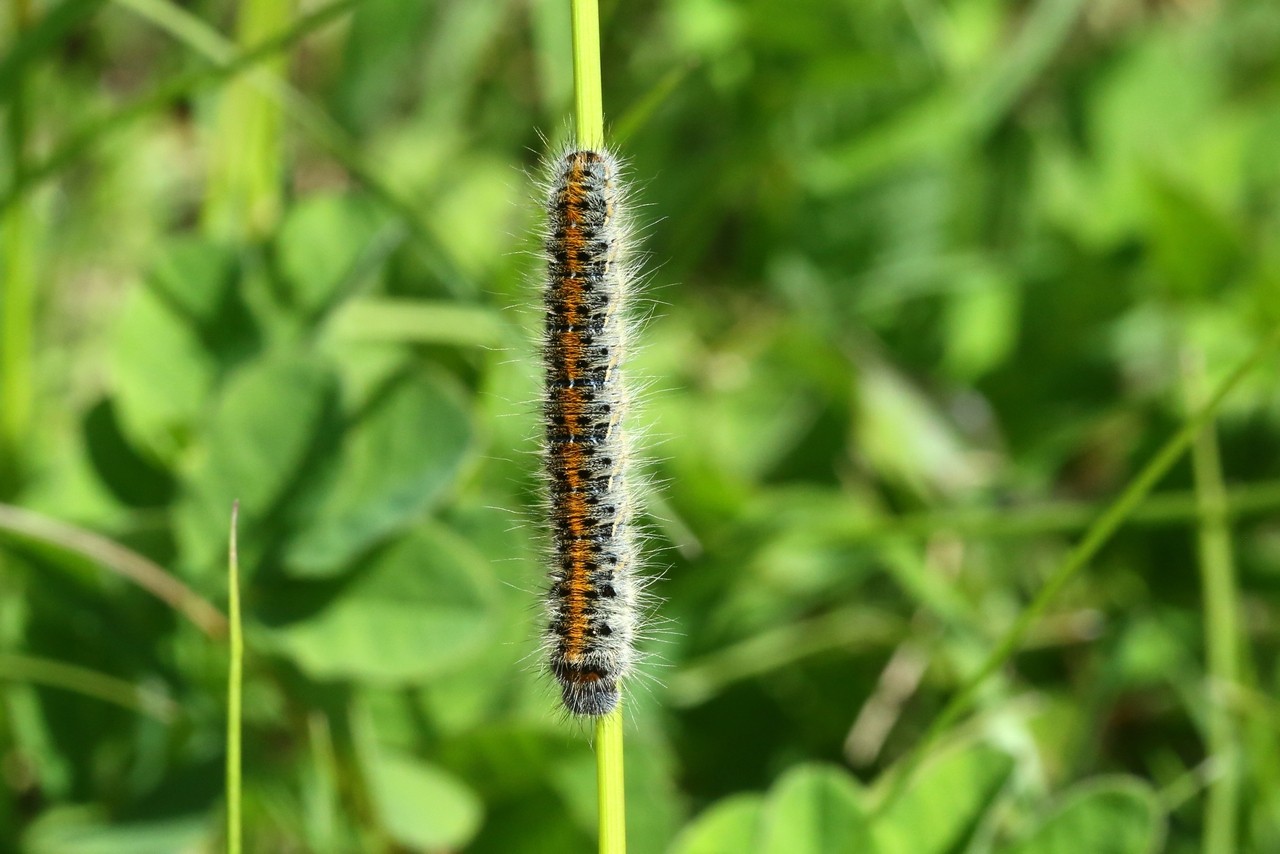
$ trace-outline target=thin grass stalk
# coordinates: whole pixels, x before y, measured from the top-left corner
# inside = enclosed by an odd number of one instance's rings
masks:
[[[882,812],[902,794],[929,749],[972,705],[980,688],[1018,651],[1029,631],[1061,590],[1105,545],[1162,478],[1183,455],[1196,437],[1213,418],[1225,399],[1240,381],[1280,345],[1279,327],[1266,336],[1239,366],[1217,386],[1207,403],[1185,422],[1182,428],[1162,446],[1107,509],[1089,528],[1080,542],[1070,551],[981,665],[948,702],[897,768],[878,810]]]
[[[600,58],[599,16],[597,0],[571,0],[575,106],[575,126],[577,145],[584,149],[600,149],[604,144],[602,82]]]
[[[283,159],[282,120],[280,103],[258,89],[250,78],[240,78],[231,82],[224,90],[218,112],[204,216],[205,227],[214,233],[236,237],[263,237],[274,229],[282,210]],[[287,30],[292,14],[293,0],[244,0],[239,5],[238,42],[242,50],[247,50]],[[266,73],[276,77],[284,77],[289,57],[283,52],[264,63]]]
[[[36,287],[32,268],[29,204],[20,204],[6,211],[2,221],[4,254],[3,283],[0,287],[0,489],[13,491],[19,468],[18,459],[27,430],[32,398],[32,351]],[[29,101],[27,68],[18,68],[11,85],[13,90],[6,129],[11,183],[22,181],[27,169],[26,159]],[[16,42],[20,42],[31,21],[31,0],[15,0],[11,3],[12,27]]]
[[[596,0],[571,0],[576,142],[579,148],[600,150],[604,145],[603,106],[600,55],[599,12]],[[599,832],[599,851],[603,854],[625,854],[626,847],[624,774],[623,769],[624,743],[622,719],[622,704],[621,699],[613,710],[596,720],[597,781]]]
[[[1237,850],[1241,779],[1239,766],[1241,738],[1232,702],[1240,681],[1241,635],[1238,617],[1240,606],[1222,470],[1214,425],[1211,420],[1196,434],[1191,453],[1199,513],[1198,548],[1203,596],[1207,677],[1207,751],[1215,768],[1204,803],[1203,851],[1207,854],[1231,854]],[[1187,355],[1184,374],[1190,408],[1201,405],[1204,391],[1203,365],[1195,355]]]
[[[242,854],[242,825],[241,808],[242,786],[242,706],[243,640],[239,588],[239,574],[237,541],[238,501],[233,506],[231,515],[228,564],[229,572],[228,610],[229,620],[229,655],[226,780],[227,854]]]
[[[596,728],[597,790],[599,809],[599,851],[603,854],[626,854],[626,841],[623,722],[621,713],[622,703],[621,698],[613,711],[597,720]]]

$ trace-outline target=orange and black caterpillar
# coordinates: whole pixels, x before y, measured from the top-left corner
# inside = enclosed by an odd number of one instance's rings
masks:
[[[552,542],[547,637],[550,670],[560,685],[565,708],[575,715],[602,716],[618,704],[620,686],[634,664],[638,596],[632,486],[628,479],[630,450],[624,420],[630,402],[620,369],[628,336],[626,298],[635,277],[625,250],[626,227],[625,202],[615,157],[603,151],[573,150],[559,157],[551,166],[547,207],[544,367],[545,474],[548,482],[549,524]]]

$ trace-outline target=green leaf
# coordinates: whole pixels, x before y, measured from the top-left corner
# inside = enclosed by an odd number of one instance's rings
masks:
[[[1240,242],[1228,218],[1214,209],[1207,200],[1170,180],[1152,176],[1148,181],[1151,215],[1147,223],[1154,267],[1173,293],[1186,297],[1211,297],[1222,292],[1239,260]]]
[[[345,440],[337,479],[311,521],[292,543],[286,560],[291,571],[298,576],[321,576],[336,573],[352,559],[426,511],[454,483],[471,442],[472,430],[466,402],[456,386],[438,377],[417,375],[404,378],[373,404]]]
[[[734,854],[752,850],[758,834],[763,811],[763,797],[756,794],[742,794],[725,798],[706,810],[684,829],[672,845],[671,854]]]
[[[834,767],[807,765],[791,770],[771,788],[762,821],[762,838],[757,850],[763,854],[822,854],[839,851],[870,853],[877,850],[870,825],[861,802],[860,790],[848,774]]]
[[[238,265],[235,253],[225,245],[188,237],[173,240],[166,244],[148,274],[148,284],[163,300],[179,314],[199,324],[205,324],[216,319],[225,302],[233,296],[232,290],[237,278]]]
[[[413,3],[405,4],[397,0],[366,0],[357,9],[353,17],[343,59],[344,70],[335,95],[336,109],[341,120],[359,130],[367,129],[373,118],[388,110],[414,81],[421,60],[417,41],[429,16],[425,6]]]
[[[443,526],[428,523],[385,551],[334,600],[310,617],[275,630],[276,641],[308,673],[319,680],[349,678],[386,683],[419,683],[436,675],[465,667],[481,653],[496,631],[497,583],[488,565],[468,543]]]
[[[1059,807],[1019,842],[1003,850],[1005,854],[1077,854],[1084,851],[1093,854],[1149,854],[1158,850],[1163,840],[1163,817],[1155,794],[1147,784],[1135,778],[1115,777],[1089,781],[1065,794]]]
[[[177,851],[202,850],[208,843],[208,817],[201,814],[112,825],[94,808],[72,807],[55,807],[41,814],[24,834],[22,851],[26,854],[115,854],[126,851],[132,854],[170,854]]]
[[[104,398],[90,408],[83,416],[81,427],[88,458],[100,480],[117,500],[129,505],[141,507],[163,507],[172,499],[176,486],[170,473],[147,456],[138,452],[123,433],[112,399]]]
[[[1019,328],[1020,295],[1017,284],[1001,271],[981,270],[967,273],[964,284],[947,301],[945,361],[951,373],[958,378],[971,381],[984,375],[1004,363],[1016,347]]]
[[[409,756],[378,749],[367,770],[374,803],[383,826],[395,841],[416,850],[434,851],[461,848],[474,837],[481,824],[482,804],[475,794],[459,780],[436,766]]]
[[[279,354],[248,365],[231,379],[212,417],[203,456],[195,462],[189,478],[189,491],[178,511],[179,535],[189,558],[201,566],[218,558],[225,550],[226,522],[232,502],[240,499],[245,543],[253,543],[253,526],[269,514],[295,480],[332,412],[337,385],[329,369],[313,357],[296,354]]]
[[[342,288],[358,270],[358,261],[375,234],[378,221],[367,206],[354,198],[328,195],[308,198],[291,209],[282,225],[277,244],[278,262],[291,301],[304,314],[310,316],[323,310],[341,295]]]
[[[888,854],[944,854],[962,849],[1012,771],[1013,763],[1008,755],[988,747],[979,746],[951,753],[933,762],[921,770],[915,782],[875,823],[875,834],[880,850]]]
[[[215,361],[204,349],[196,333],[173,308],[151,289],[136,287],[128,296],[114,331],[110,361],[113,387],[122,428],[134,442],[166,460],[173,460],[182,448],[212,389],[216,372]]]

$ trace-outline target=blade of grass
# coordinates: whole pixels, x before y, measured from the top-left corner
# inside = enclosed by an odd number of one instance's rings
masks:
[[[1203,597],[1207,668],[1207,752],[1217,770],[1207,790],[1202,846],[1206,854],[1228,854],[1237,850],[1237,829],[1241,780],[1239,770],[1241,741],[1237,717],[1230,701],[1240,680],[1241,635],[1238,618],[1240,608],[1222,470],[1213,422],[1209,420],[1197,434],[1190,450],[1200,515],[1198,543]],[[1203,364],[1194,353],[1184,358],[1184,382],[1190,410],[1203,405],[1204,383]]]
[[[282,115],[279,101],[257,87],[252,75],[245,75],[229,82],[221,94],[205,198],[204,227],[215,234],[237,238],[266,236],[274,229],[282,209],[283,162]],[[237,27],[239,44],[242,50],[250,50],[254,45],[287,29],[292,12],[292,0],[240,0]],[[283,81],[288,65],[287,53],[282,53],[263,63],[257,72]]]
[[[304,792],[304,818],[307,836],[314,851],[330,851],[339,849],[337,826],[339,791],[338,781],[340,774],[328,719],[322,711],[311,711],[308,716],[308,741],[311,757],[311,766]]]
[[[596,733],[597,768],[597,794],[600,807],[599,850],[601,854],[625,854],[626,843],[623,724],[621,715],[622,703],[621,698],[613,711],[597,720]]]
[[[4,249],[3,282],[0,286],[0,490],[16,492],[20,469],[19,453],[26,433],[32,400],[32,344],[34,336],[36,286],[29,233],[30,211],[24,203],[5,210],[1,223]],[[21,181],[26,171],[27,127],[29,106],[25,66],[19,65],[10,81],[12,91],[6,129],[11,180]],[[11,4],[13,30],[20,38],[30,25],[31,13],[30,0],[14,0]]]
[[[116,705],[154,718],[168,724],[176,718],[179,708],[170,698],[158,692],[97,671],[76,665],[40,657],[8,653],[0,655],[0,681],[11,681],[61,689]]]
[[[242,854],[241,799],[241,763],[243,644],[240,604],[237,544],[238,500],[232,506],[229,539],[228,572],[229,576],[228,607],[230,626],[227,729],[226,792],[227,804],[227,854]]]
[[[599,15],[596,0],[572,0],[571,7],[575,109],[575,130],[577,145],[583,149],[601,149],[604,143],[602,90],[600,59]],[[624,745],[620,698],[614,710],[596,720],[597,784],[599,823],[599,851],[603,854],[626,854],[625,795],[623,768]]]
[[[0,535],[41,543],[85,558],[110,570],[141,587],[185,616],[209,637],[221,637],[226,631],[226,618],[215,607],[153,561],[102,536],[12,505],[0,504]]]
[[[616,123],[611,135],[615,145],[621,146],[648,121],[659,108],[666,102],[695,67],[693,62],[685,65],[671,69],[637,101],[631,105]]]
[[[600,56],[599,14],[597,1],[593,0],[571,0],[575,107],[575,130],[578,147],[586,149],[599,149],[604,144],[603,119],[603,101]]]
[[[1109,507],[1089,528],[1080,542],[1066,556],[981,665],[946,704],[911,750],[898,765],[888,783],[887,793],[877,809],[882,812],[901,795],[929,748],[970,707],[984,683],[1017,652],[1028,632],[1056,596],[1110,539],[1150,491],[1180,458],[1238,383],[1280,345],[1280,327],[1260,342],[1246,359],[1220,383],[1211,396],[1157,452]]]

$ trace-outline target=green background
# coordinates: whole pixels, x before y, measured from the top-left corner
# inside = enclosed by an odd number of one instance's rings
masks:
[[[629,836],[634,852],[1166,852],[1280,850],[1280,453],[1280,357],[1266,358],[1223,403],[1194,468],[1184,459],[1051,603],[956,726],[926,744],[923,734],[1111,500],[1280,318],[1280,7],[1269,0],[949,0],[607,0],[602,4],[605,123],[629,168],[646,271],[633,372],[642,384],[649,573],[656,578],[644,669],[626,696]],[[569,134],[569,4],[560,0],[358,0],[321,23],[286,0],[52,0],[4,7],[0,371],[0,848],[32,854],[215,852],[223,846],[226,649],[216,614],[163,601],[120,572],[157,567],[224,611],[229,514],[237,498],[247,640],[244,719],[246,851],[588,852],[594,844],[594,768],[589,726],[565,720],[537,655],[543,570],[537,450],[540,158]],[[272,37],[282,49],[239,76],[226,63]],[[893,768],[908,755],[923,759],[919,775],[892,799]],[[1206,845],[1206,791],[1226,804]],[[1227,594],[1206,618],[1205,583]]]

